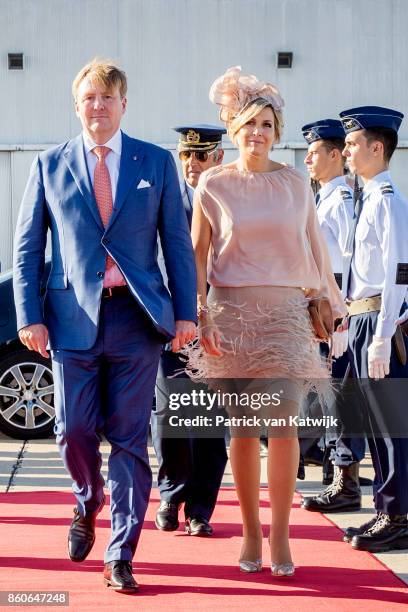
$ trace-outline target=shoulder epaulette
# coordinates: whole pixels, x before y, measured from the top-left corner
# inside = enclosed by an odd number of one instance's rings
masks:
[[[342,198],[344,201],[347,200],[352,199],[352,195],[349,190],[343,188],[340,190],[340,194]]]
[[[387,195],[394,194],[394,190],[391,184],[392,183],[382,183],[380,186],[381,192],[383,195]]]

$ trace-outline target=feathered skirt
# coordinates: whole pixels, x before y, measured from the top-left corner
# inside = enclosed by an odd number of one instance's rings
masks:
[[[308,301],[300,288],[264,286],[249,287],[211,287],[208,297],[209,316],[200,325],[200,334],[205,333],[207,326],[215,325],[221,335],[221,357],[209,356],[198,342],[183,351],[187,359],[186,372],[192,380],[207,384],[209,388],[223,392],[222,397],[236,395],[235,404],[220,402],[230,416],[247,418],[249,414],[254,416],[253,397],[257,398],[259,410],[259,399],[263,396],[280,398],[278,404],[273,403],[255,413],[272,418],[277,422],[282,419],[283,427],[273,430],[268,426],[268,435],[284,436],[296,434],[296,427],[287,426],[289,417],[298,416],[309,401],[311,392],[317,392],[322,400],[327,391],[331,392],[329,363],[320,354],[307,309]],[[246,426],[234,427],[234,435],[251,435],[254,429]],[[250,398],[244,406],[240,401],[244,392]]]
[[[315,339],[307,308],[308,302],[300,288],[264,286],[252,287],[211,287],[208,297],[209,322],[200,325],[200,333],[204,333],[207,326],[216,325],[221,335],[222,357],[215,357],[207,354],[199,343],[189,347],[185,353],[188,358],[187,371],[190,377],[196,380],[204,380],[216,378],[261,378],[316,379],[329,378],[330,374],[327,362],[323,360],[319,352],[319,344]]]

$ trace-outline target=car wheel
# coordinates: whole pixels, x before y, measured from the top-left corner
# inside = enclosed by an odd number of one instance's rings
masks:
[[[22,439],[44,438],[49,436],[53,431],[55,415],[54,404],[54,388],[51,362],[37,353],[22,349],[5,356],[0,361],[0,430],[13,438]]]

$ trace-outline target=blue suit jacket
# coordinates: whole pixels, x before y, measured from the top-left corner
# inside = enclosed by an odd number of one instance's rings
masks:
[[[90,348],[96,339],[106,256],[107,251],[117,263],[138,303],[151,319],[157,330],[167,338],[174,337],[176,320],[196,320],[196,278],[193,252],[174,162],[170,153],[154,145],[122,135],[122,151],[116,196],[110,221],[105,230],[101,221],[86,163],[82,135],[57,147],[40,154],[33,163],[18,217],[14,253],[14,289],[18,329],[30,324],[45,323],[49,331],[51,348],[82,350]],[[52,263],[44,304],[39,293],[48,229],[51,229]],[[157,262],[157,231],[159,233],[169,278],[169,292],[165,287]],[[136,189],[142,179],[152,186]]]

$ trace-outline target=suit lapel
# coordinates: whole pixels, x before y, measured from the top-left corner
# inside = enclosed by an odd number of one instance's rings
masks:
[[[64,155],[65,161],[75,181],[80,192],[84,198],[97,224],[103,229],[103,225],[100,217],[87,167],[83,143],[82,134],[68,143],[67,149]]]
[[[122,132],[122,148],[120,164],[118,181],[115,200],[112,214],[109,222],[109,226],[114,222],[131,188],[140,178],[143,154],[140,144],[136,141],[130,138]]]

